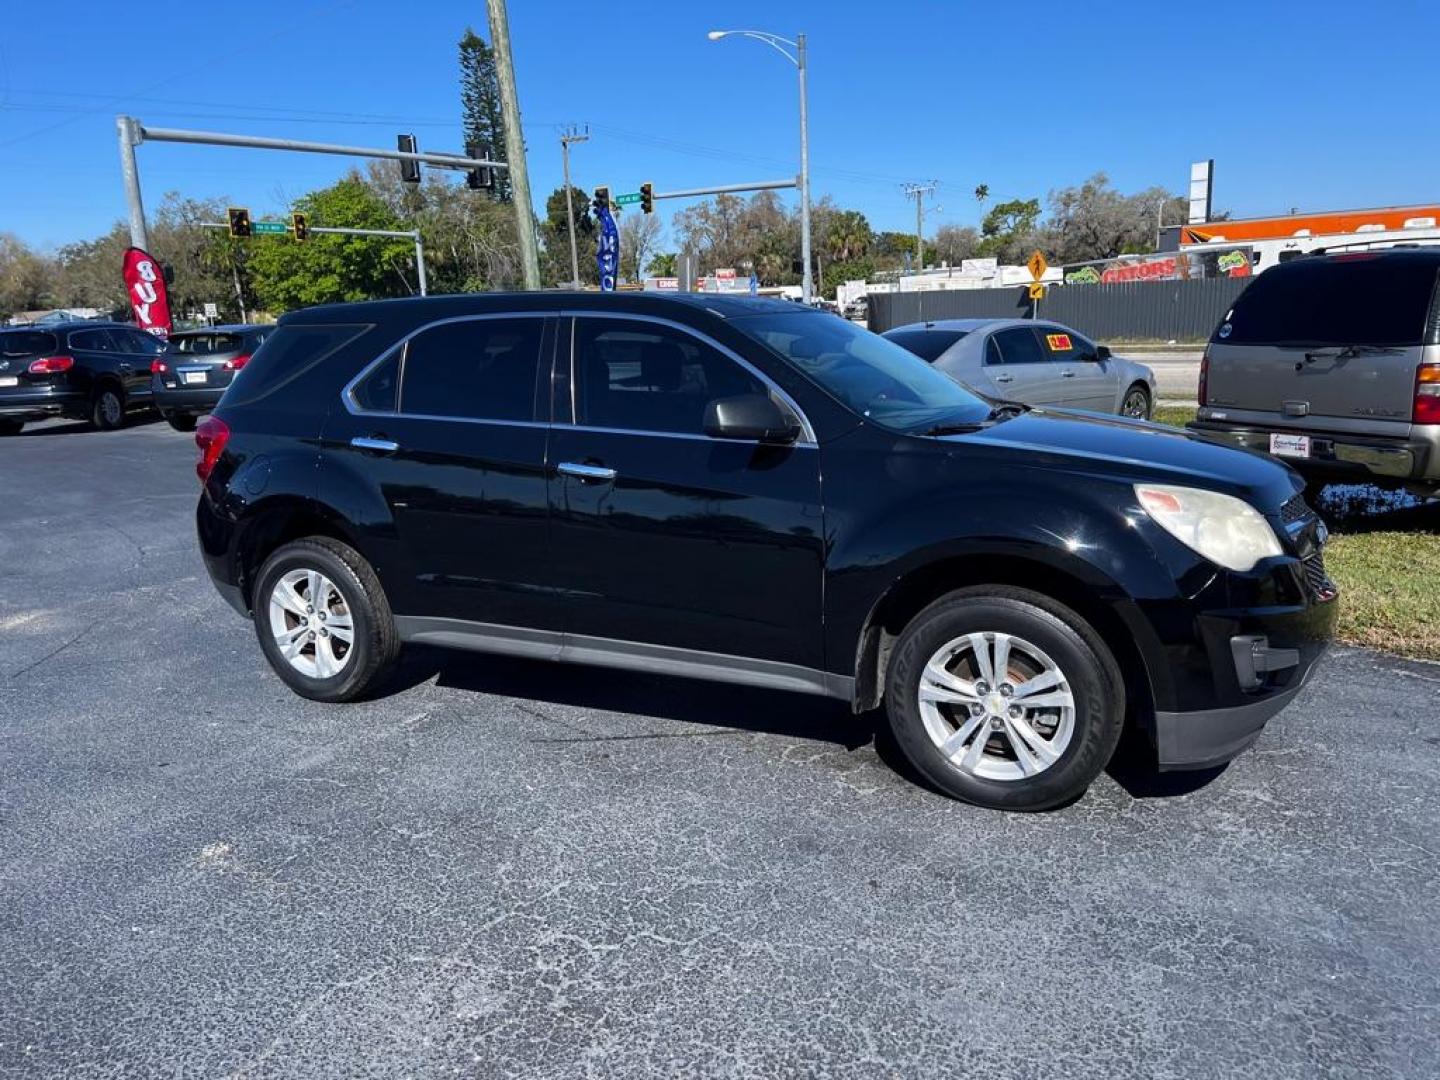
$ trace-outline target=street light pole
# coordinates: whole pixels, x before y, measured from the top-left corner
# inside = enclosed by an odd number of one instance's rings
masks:
[[[800,33],[794,41],[764,31],[744,30],[717,30],[708,32],[708,38],[714,42],[731,35],[754,38],[769,45],[796,66],[798,72],[800,101],[800,172],[802,264],[802,299],[807,305],[812,302],[814,288],[811,246],[811,211],[808,138],[807,52],[805,35]],[[794,56],[781,46],[789,46],[795,50]]]
[[[567,232],[569,236],[572,275],[570,280],[575,289],[580,289],[580,282],[578,266],[578,253],[569,165],[569,152],[571,144],[589,140],[588,128],[586,134],[579,134],[572,125],[561,136],[564,180],[567,212]]]

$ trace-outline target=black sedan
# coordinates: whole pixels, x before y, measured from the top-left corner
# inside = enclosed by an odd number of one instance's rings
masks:
[[[166,420],[177,430],[190,431],[195,428],[198,417],[212,411],[236,372],[242,369],[273,327],[249,325],[227,325],[171,334],[165,353],[151,363],[151,386],[155,403]]]

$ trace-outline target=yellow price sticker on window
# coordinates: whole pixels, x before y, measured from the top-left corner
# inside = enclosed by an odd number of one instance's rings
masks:
[[[1046,334],[1046,341],[1051,351],[1070,351],[1072,346],[1070,335],[1063,333]]]

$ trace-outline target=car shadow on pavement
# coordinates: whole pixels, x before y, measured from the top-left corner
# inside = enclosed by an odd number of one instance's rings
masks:
[[[83,420],[46,423],[42,426],[28,426],[11,438],[27,438],[79,434],[95,434],[100,432],[90,422]],[[158,415],[142,415],[129,417],[121,430],[132,428],[145,427],[162,421]]]
[[[392,677],[379,690],[379,696],[397,693],[434,678],[438,686],[540,703],[546,703],[827,742],[853,750],[869,744],[875,736],[875,714],[856,716],[841,702],[809,695],[702,681],[669,675],[643,674],[589,666],[454,652],[414,646],[406,649]]]

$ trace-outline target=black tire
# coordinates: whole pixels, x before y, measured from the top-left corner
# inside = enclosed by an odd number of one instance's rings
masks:
[[[125,423],[125,403],[122,392],[113,386],[103,385],[92,396],[89,417],[91,423],[97,430],[108,431],[120,428]]]
[[[1137,382],[1128,388],[1122,401],[1120,413],[1124,416],[1147,420],[1151,418],[1153,410],[1153,404],[1148,388]]]
[[[7,419],[0,419],[0,437],[17,435],[22,431],[25,422],[22,420]]]
[[[263,652],[277,674],[299,695],[316,701],[341,702],[356,700],[381,682],[398,656],[400,645],[391,610],[377,575],[361,555],[344,543],[325,537],[310,537],[288,543],[269,555],[257,578],[253,601],[255,629]],[[339,673],[326,679],[301,673],[283,656],[270,627],[270,598],[277,582],[287,572],[298,569],[317,570],[334,584],[352,618],[353,640],[350,653]]]
[[[198,418],[194,414],[171,413],[164,413],[164,418],[174,430],[182,432],[193,432],[197,425]]]
[[[895,743],[915,769],[940,791],[962,800],[993,809],[1039,811],[1059,806],[1081,795],[1109,761],[1123,732],[1125,709],[1124,681],[1112,655],[1092,628],[1075,612],[1043,595],[1009,586],[980,586],[951,592],[920,612],[900,634],[886,672],[886,706]],[[1008,634],[1037,646],[1050,656],[1066,676],[1074,703],[1074,728],[1068,744],[1051,766],[1021,779],[991,779],[966,772],[945,757],[926,728],[919,701],[920,677],[929,659],[956,637],[985,632]],[[1003,738],[989,744],[1004,749]]]

